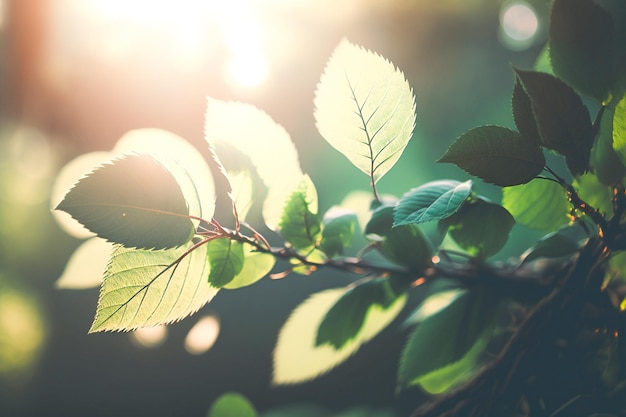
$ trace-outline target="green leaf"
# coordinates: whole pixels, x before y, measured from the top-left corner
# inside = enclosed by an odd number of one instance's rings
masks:
[[[251,245],[247,243],[243,243],[243,267],[240,272],[236,274],[234,278],[229,282],[221,287],[223,289],[235,289],[251,285],[267,275],[273,267],[276,261],[273,255],[265,253],[259,252]]]
[[[521,263],[526,263],[539,258],[558,258],[558,257],[571,255],[577,251],[579,247],[577,243],[559,232],[553,232],[543,237],[527,250],[520,256]]]
[[[608,217],[612,216],[613,212],[613,208],[612,203],[613,193],[611,188],[601,183],[596,175],[589,173],[573,179],[572,186],[575,188],[581,199],[604,214]]]
[[[246,397],[238,393],[232,392],[223,394],[215,400],[208,413],[207,417],[257,417],[258,415],[254,407]]]
[[[207,254],[210,265],[210,272],[208,278],[209,283],[216,288],[220,288],[229,283],[242,271],[244,264],[244,251],[242,243],[226,238],[218,238],[212,240],[207,243]]]
[[[403,195],[395,209],[393,226],[423,223],[448,217],[455,213],[462,205],[470,194],[472,185],[471,181],[461,182],[450,180],[440,180],[427,183],[419,187],[412,189]]]
[[[553,4],[549,29],[549,38],[551,62],[557,76],[575,88],[582,93],[602,101],[606,98],[615,81],[614,52],[614,30],[611,15],[591,0],[555,0]]]
[[[512,105],[514,120],[517,127],[522,137],[528,141],[533,141],[539,144],[541,143],[540,135],[538,129],[530,100],[518,77],[516,80],[512,96]]]
[[[197,311],[215,296],[218,290],[210,286],[207,280],[209,269],[205,251],[196,249],[183,258],[183,254],[193,246],[189,243],[183,247],[159,251],[130,249],[118,245],[114,250],[101,287],[95,320],[90,329],[90,333],[108,330],[126,330],[175,322]]]
[[[545,44],[539,53],[535,61],[533,68],[535,71],[540,72],[546,73],[551,75],[555,75],[554,74],[550,58],[550,51],[549,44]]]
[[[449,390],[470,379],[480,368],[479,360],[485,349],[489,341],[488,335],[482,335],[474,344],[460,359],[420,377],[413,382],[414,385],[419,385],[427,392],[433,395],[440,394]]]
[[[320,249],[325,252],[327,256],[332,257],[339,254],[343,254],[344,248],[350,246],[352,242],[355,230],[358,224],[358,220],[357,215],[353,212],[338,208],[329,210],[324,216],[323,223],[322,239],[320,243]]]
[[[480,198],[476,198],[465,203],[460,210],[450,217],[441,221],[448,229],[448,233],[460,247],[467,251],[470,255],[485,259],[499,252],[507,242],[510,232],[515,223],[513,216],[503,207]]]
[[[402,72],[395,68],[393,64],[377,54],[357,46],[344,39],[336,48],[327,64],[315,94],[315,116],[317,128],[326,141],[339,151],[359,169],[371,177],[373,184],[389,171],[399,158],[411,137],[415,123],[415,103],[412,91]]]
[[[118,243],[127,247],[163,249],[181,246],[191,239],[196,229],[190,219],[186,201],[176,180],[163,166],[147,155],[128,155],[97,168],[77,183],[66,195],[56,209],[65,211],[98,236],[112,242]]]
[[[381,236],[385,235],[392,229],[394,218],[395,204],[381,204],[380,206],[373,210],[370,218],[365,227],[364,232],[366,235],[375,234]]]
[[[405,387],[419,383],[420,379],[434,371],[441,369],[462,359],[475,345],[480,338],[486,335],[493,323],[493,316],[498,304],[489,290],[482,288],[476,287],[457,298],[445,308],[434,314],[429,316],[421,322],[410,336],[401,356],[398,380],[400,386]]]
[[[497,126],[482,126],[470,130],[458,138],[438,161],[453,163],[470,174],[479,177],[486,182],[502,186],[508,186],[526,183],[538,175],[546,163],[542,152],[535,139],[522,137],[519,133],[509,129]]]
[[[560,226],[569,222],[569,213],[571,208],[565,190],[557,183],[544,179],[535,179],[527,184],[511,187],[503,188],[502,204],[513,216],[517,222],[531,228],[550,232],[556,230]]]
[[[611,107],[606,107],[602,115],[596,141],[595,142],[591,152],[591,164],[600,182],[608,186],[612,186],[620,182],[626,173],[626,170],[619,156],[614,149],[613,134],[614,111]]]
[[[371,307],[358,334],[338,350],[327,344],[317,346],[316,341],[319,327],[329,311],[346,292],[346,288],[339,288],[322,291],[311,296],[294,310],[280,331],[274,353],[273,384],[288,384],[304,382],[327,372],[344,361],[391,323],[401,311],[406,302],[406,296],[401,296],[387,308],[384,309],[377,305]]]
[[[273,230],[277,228],[284,205],[291,194],[301,181],[303,176],[299,163],[298,154],[294,144],[285,129],[274,121],[266,113],[251,105],[237,102],[227,102],[209,98],[205,118],[205,139],[211,148],[221,143],[231,146],[248,157],[256,169],[259,176],[268,189],[267,196],[263,206],[263,216],[267,225]]]
[[[431,265],[432,250],[428,241],[417,225],[403,225],[389,229],[382,242],[381,251],[385,256],[390,261],[405,267],[413,271],[420,273]]]
[[[348,342],[357,336],[371,308],[375,305],[383,309],[387,308],[402,294],[396,294],[392,288],[387,278],[377,278],[351,286],[328,312],[322,321],[318,330],[316,341],[316,346],[328,344],[336,349],[340,349]]]
[[[541,144],[545,147],[556,151],[566,157],[567,165],[573,175],[580,175],[589,169],[589,157],[594,138],[594,134],[589,114],[578,95],[567,85],[558,79],[548,74],[516,69],[517,76],[523,85],[530,100],[533,112],[541,138]]]
[[[622,164],[626,165],[626,94],[618,103],[615,109],[613,120],[613,148],[621,160]]]
[[[317,245],[321,237],[321,222],[317,214],[317,195],[314,184],[306,174],[298,188],[289,197],[283,210],[279,226],[280,234],[295,248],[303,251],[312,248]]]

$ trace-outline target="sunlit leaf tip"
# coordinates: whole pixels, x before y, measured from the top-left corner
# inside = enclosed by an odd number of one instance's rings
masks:
[[[462,183],[454,180],[439,180],[427,183],[413,189],[404,194],[398,203],[394,211],[393,222],[393,227],[409,224],[417,224],[442,219],[450,216],[456,212],[470,195],[472,184],[471,180]]]
[[[337,46],[327,64],[316,90],[315,101],[315,116],[317,128],[326,141],[340,152],[375,183],[390,170],[397,161],[411,138],[415,122],[415,102],[412,90],[402,72],[380,55],[355,45],[345,39]]]
[[[189,241],[193,236],[195,229],[190,219],[186,201],[177,182],[167,169],[148,155],[127,155],[98,167],[77,182],[55,209],[66,212],[90,230],[106,240],[129,247],[152,249],[160,249],[178,247]]]

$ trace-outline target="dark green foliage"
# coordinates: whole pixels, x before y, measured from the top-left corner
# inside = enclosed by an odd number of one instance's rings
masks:
[[[571,255],[577,251],[580,245],[563,234],[558,232],[553,232],[543,237],[534,244],[519,257],[522,263],[530,262],[539,258],[556,258]]]
[[[573,175],[580,175],[589,169],[589,156],[594,138],[593,130],[589,114],[578,95],[567,85],[558,79],[548,74],[531,71],[525,71],[517,69],[516,73],[529,97],[534,116],[541,139],[542,146],[556,151],[565,157],[569,169]]]
[[[416,272],[421,273],[431,264],[432,250],[428,241],[419,228],[415,225],[405,225],[392,228],[385,235],[381,247],[381,251],[390,261]]]
[[[161,165],[148,155],[129,155],[100,166],[78,182],[66,195],[56,209],[67,212],[92,232],[109,241],[140,249],[161,249],[178,247],[189,241],[194,233],[194,227],[189,217],[187,205],[180,188],[173,176]]]
[[[393,225],[394,219],[395,204],[385,203],[387,204],[382,204],[373,210],[372,215],[366,226],[364,231],[366,235],[371,234],[376,234],[380,236],[386,235]]]
[[[512,110],[515,124],[523,138],[529,141],[534,141],[540,145],[541,143],[540,133],[539,133],[533,112],[531,102],[518,77],[516,80],[512,96]]]
[[[552,9],[549,33],[550,54],[552,66],[557,76],[582,93],[601,101],[605,99],[615,84],[615,50],[613,21],[611,15],[591,0],[555,0]]]
[[[608,186],[612,186],[620,181],[626,172],[625,168],[613,147],[613,128],[614,110],[607,106],[602,115],[598,135],[591,152],[591,164],[600,182]]]
[[[244,265],[244,251],[242,243],[226,238],[218,238],[207,243],[207,253],[210,269],[208,280],[211,285],[216,288],[220,288],[231,282],[242,269]]]
[[[503,207],[480,198],[475,198],[464,204],[459,211],[449,218],[440,221],[440,226],[445,229],[458,245],[473,256],[484,259],[496,254],[506,244],[511,230],[515,223],[513,216]]]
[[[323,223],[323,227],[322,236],[320,244],[320,249],[330,257],[343,254],[345,248],[351,244],[358,223],[357,214],[342,212],[336,216],[328,218],[325,216]]]
[[[450,216],[458,210],[470,194],[472,185],[470,180],[463,183],[451,180],[441,180],[428,183],[413,189],[404,194],[398,203],[393,215],[393,227],[410,224],[417,224],[442,219]]]
[[[327,313],[319,327],[316,340],[317,345],[329,344],[336,349],[340,349],[343,345],[355,337],[361,328],[368,312],[372,306],[376,305],[384,309],[389,307],[401,293],[397,293],[387,278],[376,278],[361,283],[357,283],[354,287],[347,291]]]
[[[483,126],[468,131],[456,140],[438,162],[451,162],[471,174],[477,176],[487,182],[502,186],[508,186],[526,183],[538,175],[544,167],[545,160],[540,148],[535,139],[522,137],[519,133],[506,128],[495,126]]]
[[[430,316],[420,323],[410,336],[401,357],[398,381],[402,386],[412,385],[418,382],[420,378],[462,358],[493,325],[493,314],[497,308],[499,301],[490,291],[484,288],[474,288],[461,295],[445,308]]]

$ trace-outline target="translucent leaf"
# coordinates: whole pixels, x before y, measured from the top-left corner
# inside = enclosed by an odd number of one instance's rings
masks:
[[[435,314],[431,315],[421,322],[410,336],[401,356],[398,379],[399,384],[403,387],[419,383],[420,379],[432,372],[454,363],[466,355],[491,326],[493,322],[493,316],[498,303],[486,289],[475,288],[458,297],[449,305]]]
[[[321,236],[321,221],[317,215],[317,193],[314,185],[306,174],[299,186],[289,197],[284,207],[279,226],[280,233],[295,249],[305,250],[314,247],[318,242]]]
[[[317,333],[316,346],[327,344],[339,350],[348,342],[357,336],[371,308],[375,305],[386,310],[400,295],[395,293],[387,278],[378,278],[361,283],[349,288],[331,309],[327,313],[321,323]]]
[[[274,353],[273,384],[289,384],[307,381],[327,372],[341,363],[358,350],[362,344],[366,343],[381,331],[399,314],[406,302],[406,297],[400,297],[386,309],[374,306],[370,309],[361,329],[355,338],[344,345],[342,349],[337,350],[328,345],[316,346],[316,339],[319,326],[327,313],[346,292],[345,288],[327,290],[314,294],[294,310],[280,331]]]
[[[96,316],[89,333],[110,330],[131,330],[137,328],[175,322],[197,311],[215,296],[218,290],[210,286],[207,279],[209,268],[205,250],[195,250],[181,260],[181,256],[191,247],[190,243],[183,247],[159,251],[130,249],[118,246],[112,256],[101,287]]]
[[[467,132],[458,138],[438,161],[453,163],[470,174],[478,177],[487,182],[502,186],[516,185],[528,182],[541,172],[545,164],[545,159],[535,138],[524,138],[517,132],[506,128],[495,126],[481,126]]]
[[[573,175],[579,175],[589,169],[589,158],[594,139],[594,134],[589,114],[580,98],[572,88],[558,79],[548,74],[530,71],[515,70],[529,97],[543,146],[556,151],[566,157],[567,165]]]
[[[471,255],[485,259],[499,252],[507,242],[510,232],[515,223],[513,216],[504,207],[479,198],[467,202],[452,216],[441,221],[448,230],[448,234],[454,239],[457,244]]]
[[[254,247],[247,243],[243,243],[243,252],[244,260],[243,267],[239,273],[229,282],[221,287],[223,288],[228,289],[235,289],[251,285],[267,275],[273,267],[276,261],[273,255],[256,251]]]
[[[419,187],[413,189],[404,194],[398,203],[394,213],[393,227],[402,225],[423,223],[448,217],[456,212],[470,195],[472,184],[470,180],[463,183],[452,180],[440,180],[427,183]]]
[[[303,174],[300,167],[296,149],[288,133],[265,113],[252,105],[235,102],[226,102],[209,98],[207,106],[205,121],[205,138],[211,147],[220,142],[234,147],[249,158],[256,169],[261,179],[268,189],[268,193],[263,208],[263,215],[266,223],[271,229],[276,230],[284,204],[292,192],[298,185],[302,179]]]
[[[208,278],[210,284],[216,288],[220,288],[229,283],[242,271],[244,264],[244,252],[242,243],[226,238],[218,238],[207,243],[207,251],[208,261],[210,265],[210,270]]]
[[[612,186],[620,182],[626,173],[626,170],[621,158],[616,152],[614,148],[613,130],[614,116],[614,110],[609,107],[605,107],[602,116],[597,137],[591,152],[591,164],[597,176],[599,181],[608,186]],[[626,110],[621,113],[626,115]],[[621,152],[623,153],[626,158],[626,152]]]
[[[67,194],[57,209],[67,212],[100,237],[112,242],[119,243],[129,247],[162,249],[180,246],[189,241],[194,234],[195,228],[189,217],[188,207],[180,188],[174,177],[161,165],[148,155],[128,155],[97,168],[77,183]]]
[[[613,21],[610,14],[591,0],[555,0],[553,4],[549,28],[549,38],[551,62],[555,72],[559,77],[582,93],[603,101],[613,85],[615,78],[614,46]]]
[[[403,324],[405,326],[414,325],[420,323],[429,317],[439,312],[448,306],[467,290],[456,288],[446,290],[441,291],[427,297],[410,315]]]
[[[364,230],[370,215],[369,206],[372,199],[371,192],[359,190],[349,192],[344,198],[340,204],[340,207],[353,211],[357,216],[359,222],[360,230]]]
[[[107,267],[113,248],[111,243],[99,238],[91,238],[82,243],[72,254],[66,265],[62,275],[56,283],[57,288],[70,289],[82,289],[98,287],[101,283],[103,274]]]
[[[123,154],[139,153],[151,156],[173,176],[178,184],[187,203],[189,214],[210,221],[214,215],[216,194],[213,176],[204,158],[196,148],[180,136],[161,129],[148,128],[132,130],[122,136],[113,149],[112,153],[116,155]],[[199,220],[192,220],[197,228]]]
[[[533,68],[535,71],[539,72],[548,73],[546,74],[554,75],[550,58],[550,51],[549,44],[545,44],[543,48],[540,51],[535,61]]]
[[[396,163],[411,137],[415,123],[415,104],[412,91],[402,72],[395,68],[393,64],[377,54],[357,46],[344,39],[334,51],[326,66],[315,95],[315,116],[317,128],[326,141],[340,152],[362,171],[371,177],[373,183],[377,182]]]
[[[559,232],[553,232],[543,237],[533,245],[520,256],[521,263],[526,263],[541,258],[554,258],[571,255],[577,251],[579,246],[577,243]]]
[[[550,232],[556,230],[560,226],[569,222],[569,214],[571,207],[568,201],[566,191],[557,183],[543,179],[536,179],[526,184],[510,187],[503,188],[502,204],[513,216],[517,222],[531,228]]]
[[[613,215],[613,208],[612,203],[613,193],[611,188],[601,183],[596,175],[589,173],[573,179],[572,185],[577,191],[581,199],[604,214],[609,217]]]
[[[413,381],[412,385],[419,385],[427,392],[433,395],[440,394],[470,379],[480,367],[479,359],[487,345],[490,338],[486,335],[479,338],[465,355],[458,360],[431,372]]]
[[[352,241],[358,221],[356,214],[354,212],[336,207],[330,210],[324,215],[323,222],[324,226],[322,232],[322,236],[320,244],[320,249],[326,253],[330,258],[339,254],[343,254],[344,249],[352,244]]]
[[[243,221],[246,217],[254,202],[254,185],[252,177],[248,171],[240,171],[236,172],[231,172],[227,174],[232,188],[232,198],[237,209],[239,219]]]
[[[624,96],[618,103],[615,109],[613,120],[613,147],[620,158],[622,163],[626,166],[626,96]]]
[[[207,417],[257,417],[258,415],[254,407],[246,397],[238,393],[232,392],[228,392],[218,397],[212,405],[208,413]]]

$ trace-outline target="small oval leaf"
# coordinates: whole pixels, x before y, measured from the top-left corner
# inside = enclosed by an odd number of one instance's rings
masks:
[[[235,289],[251,285],[266,276],[272,269],[276,261],[273,255],[257,251],[253,246],[247,243],[243,243],[243,257],[244,255],[243,267],[239,273],[229,282],[221,287],[224,289]]]
[[[220,288],[231,282],[242,270],[244,265],[244,252],[242,243],[226,238],[216,238],[207,243],[207,254],[210,265],[210,271],[208,280],[211,285],[216,288]]]
[[[440,180],[427,183],[419,187],[413,189],[404,194],[398,203],[394,212],[393,227],[409,224],[417,224],[442,219],[450,216],[458,210],[470,194],[472,185],[471,181],[461,182],[450,180]]]
[[[358,219],[356,213],[346,210],[337,208],[326,213],[323,220],[324,225],[320,244],[320,248],[327,256],[331,257],[343,254],[344,249],[352,244],[352,240],[354,236],[355,230],[358,224]]]
[[[257,417],[258,415],[254,407],[247,398],[240,394],[233,392],[223,394],[217,398],[213,404],[212,404],[207,417]]]

